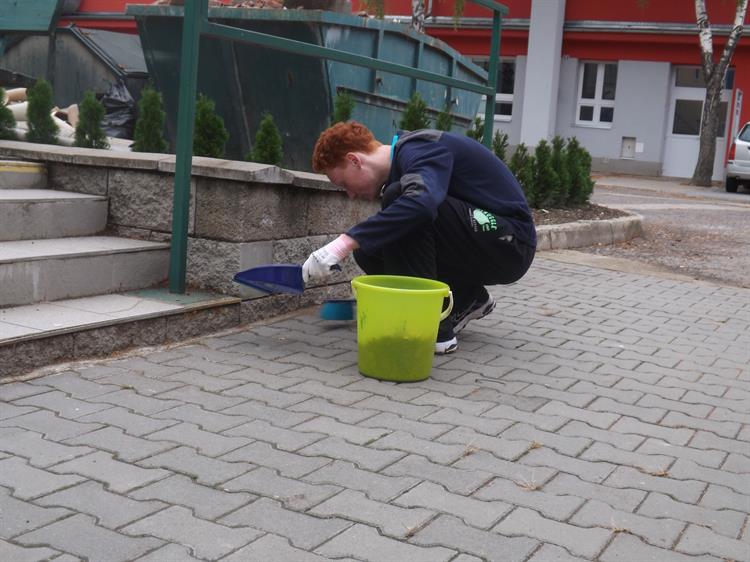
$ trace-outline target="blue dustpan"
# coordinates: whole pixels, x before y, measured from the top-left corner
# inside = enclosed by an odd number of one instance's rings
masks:
[[[354,305],[356,301],[353,299],[329,299],[323,303],[320,313],[321,318],[325,320],[352,320],[354,317]]]
[[[295,264],[272,264],[268,265],[259,266],[237,273],[233,278],[235,282],[269,293],[282,293],[299,294],[303,292],[305,287],[302,276],[302,266]]]

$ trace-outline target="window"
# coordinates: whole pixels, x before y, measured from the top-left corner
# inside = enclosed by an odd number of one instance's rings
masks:
[[[679,87],[702,88],[706,88],[702,67],[698,66],[677,66],[675,74],[675,86]],[[732,68],[728,68],[725,75],[725,82],[724,87],[727,91],[733,89],[735,70]]]
[[[614,107],[617,76],[617,63],[608,63],[584,62],[581,67],[576,118],[576,123],[580,125],[588,125],[604,127],[611,127],[614,117]]]
[[[672,133],[674,134],[698,136],[700,134],[703,108],[703,101],[699,100],[693,100],[677,99],[675,102],[675,107]],[[719,108],[717,138],[723,138],[725,134],[725,130],[727,111],[728,106],[727,102],[721,102]]]
[[[511,60],[498,60],[496,96],[494,121],[510,121],[512,116],[513,106],[513,95],[515,80],[515,61]],[[474,59],[474,63],[488,71],[489,69],[489,59]],[[484,95],[479,108],[478,115],[484,119],[486,104],[486,96]]]

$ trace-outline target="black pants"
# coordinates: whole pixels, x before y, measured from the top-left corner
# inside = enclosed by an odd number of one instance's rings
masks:
[[[516,281],[524,275],[533,261],[535,249],[518,240],[512,223],[473,207],[467,203],[449,196],[439,207],[437,219],[412,232],[375,254],[368,254],[361,250],[354,251],[355,261],[365,273],[372,275],[377,274],[404,275],[441,280],[451,287],[458,310],[470,303],[474,297],[485,285],[508,284]],[[385,208],[401,193],[398,184],[393,184],[385,190],[381,206]]]

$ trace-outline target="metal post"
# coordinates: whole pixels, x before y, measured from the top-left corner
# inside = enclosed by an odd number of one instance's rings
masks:
[[[492,91],[496,91],[497,85],[497,78],[500,38],[500,27],[501,17],[500,12],[494,10],[489,64],[488,75],[488,84],[492,87]],[[494,122],[495,104],[495,93],[487,96],[485,115],[483,139],[483,143],[487,148],[491,148]]]
[[[201,19],[207,17],[207,0],[192,0],[185,2],[183,24],[180,69],[180,83],[178,109],[176,155],[172,225],[170,253],[169,288],[170,292],[183,294],[185,290],[187,252],[187,242],[194,127],[194,119]]]

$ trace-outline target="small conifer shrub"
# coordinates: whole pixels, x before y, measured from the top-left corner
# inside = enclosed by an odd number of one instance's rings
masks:
[[[162,95],[150,86],[145,86],[141,92],[141,97],[138,104],[138,116],[136,122],[134,134],[134,141],[131,147],[131,151],[138,152],[165,153],[168,146],[163,134],[166,115],[163,106]]]
[[[26,138],[28,142],[46,144],[57,144],[58,140],[57,136],[59,128],[52,118],[53,102],[53,91],[49,83],[43,79],[39,79],[35,85],[27,90],[27,99],[28,103],[27,112],[28,133]]]
[[[529,204],[533,206],[535,199],[534,189],[535,187],[535,164],[533,155],[529,154],[528,148],[521,142],[516,148],[509,162],[508,166],[518,181],[521,186]]]
[[[75,137],[74,146],[88,148],[104,149],[109,148],[109,142],[101,127],[101,122],[105,114],[105,109],[101,102],[96,99],[93,91],[89,90],[85,92],[80,108],[79,121],[75,130]]]
[[[492,149],[494,153],[501,161],[506,162],[506,155],[509,144],[508,139],[508,135],[500,131],[496,131],[493,137],[492,145]]]
[[[593,190],[594,183],[590,176],[591,170],[591,157],[587,150],[581,146],[575,137],[569,139],[566,148],[567,153],[566,158],[568,166],[568,172],[570,176],[570,184],[567,204],[578,205],[588,202],[590,196]]]
[[[246,160],[254,162],[280,166],[283,155],[282,148],[282,138],[271,114],[265,113],[255,137],[254,147],[247,156]]]
[[[552,149],[550,143],[543,139],[537,144],[535,151],[535,174],[534,201],[530,203],[537,208],[543,208],[553,205],[557,199],[560,188],[559,185],[559,176],[552,164]]]
[[[217,158],[223,158],[225,151],[225,146],[229,136],[223,120],[216,112],[214,101],[204,94],[200,94],[196,103],[195,118],[195,126],[193,144],[193,154],[196,156],[203,156]]]
[[[446,105],[442,112],[438,115],[435,124],[435,129],[443,131],[450,131],[452,127],[453,122],[453,118],[450,112],[450,105]]]
[[[559,180],[559,189],[553,202],[552,206],[557,208],[565,206],[568,201],[568,194],[570,182],[570,177],[568,167],[566,160],[567,156],[564,139],[557,134],[552,141],[552,167],[557,172]]]
[[[467,136],[481,143],[483,139],[484,129],[484,124],[483,120],[479,117],[475,117],[471,127],[466,131],[466,136]]]
[[[343,91],[337,93],[334,103],[334,109],[333,124],[340,122],[346,122],[351,119],[355,103],[353,96],[350,93]]]
[[[15,140],[17,137],[14,129],[16,125],[16,121],[11,111],[3,102],[5,95],[5,90],[0,87],[0,140]]]
[[[412,131],[429,128],[430,122],[427,113],[427,106],[418,92],[414,92],[405,107],[399,124],[399,128],[406,131]]]

